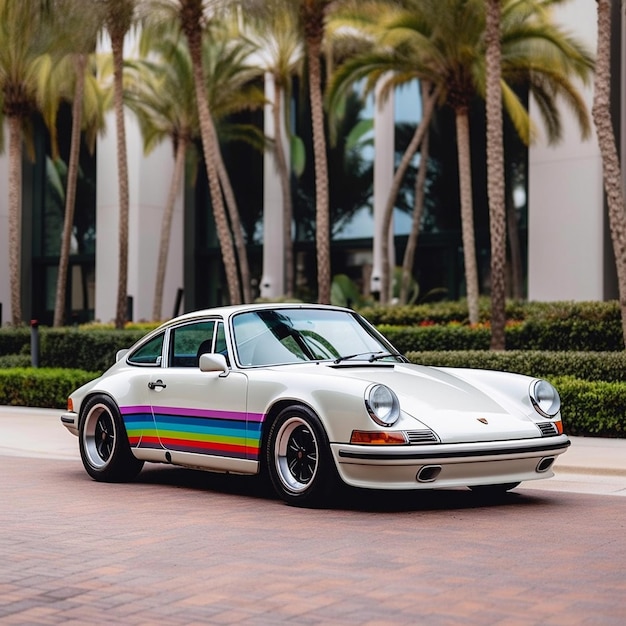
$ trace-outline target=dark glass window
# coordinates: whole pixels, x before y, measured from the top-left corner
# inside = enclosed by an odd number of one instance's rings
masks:
[[[132,352],[128,358],[128,362],[134,365],[139,365],[160,366],[161,364],[164,337],[164,333],[161,333],[141,346],[133,352]]]
[[[212,321],[203,321],[189,324],[173,329],[170,334],[170,363],[172,367],[197,367],[200,354],[213,352],[213,336],[215,323]]]

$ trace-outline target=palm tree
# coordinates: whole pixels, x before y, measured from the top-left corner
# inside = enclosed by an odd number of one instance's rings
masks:
[[[18,2],[11,0],[0,0],[0,100],[4,117],[7,121],[9,134],[9,190],[9,261],[11,304],[11,320],[13,325],[22,324],[21,287],[21,266],[22,150],[23,131],[28,127],[30,114],[36,110],[37,67],[38,59],[50,45],[51,32],[47,29],[40,0],[25,0]]]
[[[487,7],[485,35],[486,49],[486,102],[487,146],[487,182],[489,203],[491,256],[491,350],[505,350],[505,325],[506,321],[505,298],[506,228],[504,156],[502,106],[500,28],[500,0],[488,0]]]
[[[250,272],[242,225],[234,191],[222,157],[221,142],[232,140],[244,141],[256,148],[264,147],[262,133],[253,125],[231,124],[226,122],[229,115],[245,110],[252,110],[262,107],[265,102],[264,95],[255,83],[261,73],[259,69],[248,64],[251,48],[250,43],[237,37],[238,28],[233,28],[232,22],[227,18],[223,20],[215,20],[205,29],[203,48],[203,66],[206,82],[206,90],[212,118],[216,125],[217,137],[215,148],[216,167],[227,210],[239,267],[243,302],[251,302],[252,298]]]
[[[65,320],[65,308],[67,277],[71,240],[74,224],[76,190],[78,178],[81,137],[81,130],[85,129],[89,149],[93,152],[97,132],[104,128],[105,93],[98,84],[90,55],[95,50],[97,34],[102,24],[97,9],[86,13],[80,10],[85,5],[74,0],[55,0],[51,17],[55,35],[56,55],[46,54],[40,61],[38,83],[40,87],[38,95],[43,116],[51,136],[53,158],[58,159],[56,124],[59,106],[63,101],[72,103],[72,124],[70,150],[65,195],[65,211],[60,252],[53,323],[55,327],[62,326]]]
[[[144,148],[148,152],[165,139],[171,139],[175,152],[175,167],[162,222],[153,308],[153,319],[161,319],[163,290],[175,198],[181,185],[187,148],[200,135],[192,67],[188,49],[175,30],[167,35],[160,31],[157,35],[145,29],[142,39],[142,47],[147,57],[131,64],[127,73],[131,79],[127,92],[127,103],[138,117],[144,140]],[[205,37],[203,51],[206,74],[206,87],[214,117],[219,120],[229,114],[243,109],[263,105],[262,93],[250,82],[258,72],[249,68],[244,62],[249,48],[240,41],[233,41],[225,31],[220,35],[214,32],[211,37]],[[235,239],[243,286],[245,301],[251,301],[249,269],[237,208],[229,178],[218,149],[218,173],[227,204]],[[225,128],[222,122],[217,130]]]
[[[350,71],[355,79],[367,74],[396,69],[396,83],[416,79],[425,80],[441,90],[440,101],[453,109],[456,122],[462,232],[470,323],[478,322],[478,274],[476,265],[471,174],[469,113],[471,104],[476,98],[485,96],[485,24],[486,14],[484,0],[404,0],[398,4],[383,2],[374,14],[368,2],[357,8],[356,15],[360,13],[368,35],[374,37],[376,45],[372,51],[349,60],[347,70],[340,69],[342,81],[348,81]],[[537,100],[550,140],[558,140],[561,131],[559,113],[555,105],[557,97],[563,98],[576,114],[584,135],[589,129],[584,102],[569,77],[588,78],[592,65],[591,57],[582,44],[551,22],[544,10],[551,0],[503,0],[500,35],[502,50],[501,83],[503,103],[520,137],[527,142],[531,139],[532,131],[528,113],[514,92],[514,87],[526,86]]]
[[[125,124],[124,117],[123,86],[124,40],[135,19],[135,11],[138,0],[103,0],[105,30],[110,38],[113,62],[114,112],[115,112],[118,175],[119,215],[118,287],[117,291],[115,324],[116,328],[123,328],[127,320],[128,313],[127,298],[128,272],[129,203],[129,190]]]
[[[221,189],[218,162],[218,139],[205,86],[205,72],[203,64],[203,31],[205,26],[215,20],[218,11],[222,3],[210,0],[151,0],[147,5],[151,20],[157,22],[172,16],[178,19],[188,43],[193,72],[195,99],[198,112],[201,139],[212,207],[226,278],[230,304],[240,304],[242,300],[241,288],[234,247]]]
[[[592,114],[597,133],[599,145],[602,157],[604,185],[608,207],[609,223],[616,265],[623,337],[626,348],[626,212],[622,184],[621,169],[614,134],[610,102],[611,73],[610,69],[611,57],[611,0],[597,0],[597,52],[595,86],[593,99]]]
[[[318,302],[323,303],[330,303],[331,289],[330,232],[328,173],[324,119],[321,57],[326,13],[333,0],[298,0],[305,44],[308,69],[308,81],[312,120],[316,193],[316,244],[318,291]]]

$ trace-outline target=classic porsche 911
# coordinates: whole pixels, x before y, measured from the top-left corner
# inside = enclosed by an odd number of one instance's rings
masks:
[[[551,477],[554,462],[571,444],[563,432],[558,391],[546,381],[516,374],[483,370],[426,367],[409,363],[373,326],[352,310],[330,306],[297,304],[226,306],[185,314],[160,326],[129,349],[118,352],[114,366],[70,395],[62,423],[78,437],[81,459],[88,474],[97,481],[122,481],[134,479],[146,461],[239,474],[268,473],[276,493],[288,503],[307,506],[322,503],[338,483],[361,488],[402,490],[468,487],[475,490],[508,491],[524,481]]]

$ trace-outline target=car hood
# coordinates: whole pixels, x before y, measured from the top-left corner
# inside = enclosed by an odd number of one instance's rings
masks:
[[[472,383],[449,371],[411,364],[400,364],[391,366],[336,367],[333,371],[344,376],[385,384],[393,390],[398,397],[403,414],[434,430],[443,442],[503,440],[514,438],[530,438],[540,436],[540,432],[534,421],[529,418],[527,408],[522,402],[527,395],[528,383],[526,378],[512,374],[507,375],[507,394],[502,393],[490,388],[486,372],[484,386],[480,385],[481,371],[472,372]]]

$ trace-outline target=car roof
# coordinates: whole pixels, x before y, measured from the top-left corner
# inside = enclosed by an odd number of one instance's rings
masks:
[[[235,314],[248,311],[280,309],[322,309],[352,312],[350,309],[333,305],[329,305],[312,303],[264,303],[233,305],[229,305],[198,310],[186,313],[171,319],[161,325],[159,329],[165,328],[180,322],[206,317],[219,317],[226,319]]]

